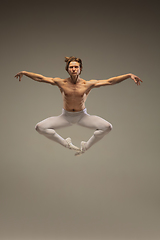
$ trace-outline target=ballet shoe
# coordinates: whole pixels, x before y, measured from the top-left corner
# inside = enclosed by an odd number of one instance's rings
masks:
[[[67,138],[66,141],[68,145],[66,147],[72,150],[79,151],[81,151],[79,150],[81,149],[76,146],[72,144],[71,138]]]
[[[82,141],[81,144],[81,149],[78,150],[75,154],[75,156],[80,156],[82,154],[86,151],[86,147],[85,149],[86,142],[84,141]]]

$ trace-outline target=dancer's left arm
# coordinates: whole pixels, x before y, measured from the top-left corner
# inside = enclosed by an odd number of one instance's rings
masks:
[[[127,79],[131,78],[135,83],[135,85],[136,83],[138,87],[142,81],[143,82],[139,77],[131,73],[128,74],[122,75],[114,77],[104,80],[92,80],[90,81],[94,81],[94,87],[97,87],[109,85],[113,85],[121,82]]]

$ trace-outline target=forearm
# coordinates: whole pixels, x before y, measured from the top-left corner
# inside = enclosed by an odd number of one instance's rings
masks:
[[[32,73],[33,72],[22,71],[23,75],[24,75],[36,81],[39,81],[40,82],[44,80],[44,76],[40,74]]]
[[[131,78],[137,85],[141,85],[139,84],[143,81],[140,78],[135,75],[131,73],[123,75],[122,75],[115,77],[110,78],[105,80],[91,80],[90,82],[92,83],[93,87],[99,87],[109,85],[113,85],[121,82],[129,78]]]
[[[111,78],[107,80],[109,84],[113,85],[121,82],[131,77],[131,76],[130,72],[129,74],[122,75],[115,77]]]

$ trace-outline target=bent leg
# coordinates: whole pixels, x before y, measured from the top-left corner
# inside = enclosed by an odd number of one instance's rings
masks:
[[[67,121],[63,115],[59,115],[61,116],[50,117],[36,124],[35,128],[39,133],[56,142],[62,145],[62,146],[66,147],[68,146],[68,142],[58,134],[56,133],[55,129],[71,126],[72,124]]]
[[[85,114],[85,115],[78,123],[78,125],[92,129],[95,129],[95,131],[93,135],[85,144],[84,150],[83,148],[82,151],[88,150],[91,146],[103,138],[106,134],[110,132],[112,128],[112,125],[107,121],[100,117],[93,115]],[[84,142],[83,143],[84,145]]]

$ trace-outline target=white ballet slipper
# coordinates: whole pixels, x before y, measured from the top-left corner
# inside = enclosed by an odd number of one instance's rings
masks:
[[[84,141],[82,141],[81,144],[81,149],[78,150],[75,154],[75,156],[80,156],[82,154],[86,151],[86,147],[85,149],[86,142]]]
[[[81,151],[79,150],[81,149],[76,146],[72,144],[71,138],[67,138],[66,140],[68,144],[66,147],[72,150],[79,151]]]

